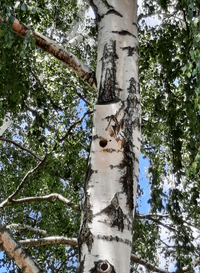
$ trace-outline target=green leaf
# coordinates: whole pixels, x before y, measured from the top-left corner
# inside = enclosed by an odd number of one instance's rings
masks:
[[[9,20],[12,24],[13,23],[15,19],[15,17],[11,16],[10,15]]]
[[[26,11],[27,10],[27,6],[24,2],[21,6],[21,10]]]
[[[4,30],[0,30],[0,38],[4,36],[5,32]]]

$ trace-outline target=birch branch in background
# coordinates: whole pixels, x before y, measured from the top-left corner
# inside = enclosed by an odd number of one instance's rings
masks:
[[[21,240],[18,242],[25,247],[35,247],[56,244],[64,244],[72,246],[77,246],[78,244],[78,242],[76,238],[68,238],[61,236],[51,236],[49,237],[41,238],[37,239],[33,239]],[[154,265],[143,259],[133,254],[131,254],[131,261],[132,261],[139,264],[144,266],[146,268],[154,272],[161,273],[169,273],[171,272],[167,271]],[[191,267],[189,265],[188,267],[183,269],[183,272],[188,272]],[[170,273],[175,273],[176,272],[172,272]]]
[[[71,133],[71,130],[78,124],[82,122],[86,115],[92,114],[94,112],[92,111],[88,111],[86,112],[85,112],[81,118],[77,121],[73,123],[65,134],[62,138],[58,138],[58,141],[59,143],[64,141]]]
[[[78,245],[77,240],[76,238],[67,238],[63,236],[51,236],[49,237],[34,239],[20,240],[19,243],[25,247],[30,247],[34,246],[35,247],[49,245],[64,244],[72,246],[76,246]]]
[[[71,208],[75,210],[80,211],[80,207],[75,205],[69,200],[60,194],[55,193],[51,193],[51,194],[43,196],[33,197],[28,197],[17,199],[8,200],[7,199],[1,204],[0,205],[0,211],[3,207],[11,205],[15,205],[27,202],[36,202],[47,201],[51,202],[53,199],[57,199],[64,204],[68,205]],[[8,201],[6,202],[5,202],[6,200]]]
[[[33,153],[33,152],[17,143],[17,142],[10,139],[5,138],[1,137],[0,136],[0,141],[3,141],[11,143],[16,146],[22,150],[26,151],[27,152],[36,158],[37,160],[42,161],[42,159]]]
[[[23,246],[18,243],[13,237],[5,228],[5,227],[0,225],[0,240],[1,250],[5,251],[8,256],[13,260],[24,273],[43,273],[47,271],[42,271],[40,267],[37,264],[26,252],[26,251]]]
[[[67,39],[69,44],[72,45],[78,44],[78,43],[82,41],[84,36],[83,31],[85,30],[81,30],[80,32],[81,24],[82,23],[83,23],[89,6],[88,5],[85,1],[81,0],[78,0],[77,3],[79,10],[77,16],[78,18],[73,25],[68,34],[68,38]]]
[[[24,225],[13,223],[9,225],[6,225],[6,228],[10,230],[23,230],[31,232],[35,234],[40,235],[45,237],[48,236],[46,231],[44,230],[39,229],[35,228],[32,227],[28,225]]]
[[[151,264],[147,261],[141,258],[140,258],[133,254],[131,254],[131,261],[135,262],[144,266],[146,266],[144,267],[154,272],[163,273],[169,273],[169,271],[167,271],[156,266]]]
[[[96,91],[97,91],[96,80],[95,74],[89,67],[79,60],[76,56],[71,53],[70,53],[62,47],[57,44],[52,40],[37,32],[34,32],[32,36],[35,38],[36,44],[36,45],[56,58],[77,74],[86,83]],[[20,36],[23,37],[29,32],[29,28],[21,22],[19,21],[15,18],[12,25],[12,28],[15,33]],[[1,22],[1,18],[0,16],[0,20]]]
[[[3,134],[9,127],[12,123],[12,121],[9,113],[7,114],[6,114],[5,118],[4,118],[2,126],[0,126],[0,136],[4,135]]]

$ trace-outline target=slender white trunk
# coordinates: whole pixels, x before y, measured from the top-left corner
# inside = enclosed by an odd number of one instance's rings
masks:
[[[138,168],[140,149],[140,101],[138,71],[138,55],[137,22],[137,0],[109,0],[105,2],[101,0],[95,0],[91,2],[97,15],[98,25],[98,59],[97,68],[98,100],[95,108],[92,140],[85,186],[85,197],[82,209],[82,224],[79,238],[80,260],[79,272],[93,273],[97,272],[128,273],[129,269],[130,259],[132,244],[132,226],[138,179]]]

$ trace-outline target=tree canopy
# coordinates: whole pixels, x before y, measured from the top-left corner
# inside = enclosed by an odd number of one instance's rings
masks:
[[[0,136],[0,181],[1,185],[0,198],[1,224],[11,231],[15,239],[27,248],[28,253],[44,268],[49,272],[76,272],[78,250],[76,240],[78,236],[80,224],[80,205],[82,200],[88,153],[90,147],[93,109],[96,98],[96,87],[95,80],[97,35],[96,22],[97,18],[93,18],[89,9],[90,3],[79,0],[53,0],[25,1],[1,0],[0,23],[0,126],[6,115],[10,115],[13,124]],[[139,265],[144,265],[146,272],[168,272],[168,267],[171,263],[175,266],[170,272],[193,272],[200,264],[200,252],[198,239],[200,228],[200,208],[199,204],[200,178],[200,44],[200,3],[196,0],[159,1],[143,0],[138,13],[138,23],[140,63],[140,85],[142,100],[142,153],[150,162],[148,173],[151,196],[149,202],[151,208],[148,215],[140,215],[137,206],[133,229],[133,251],[131,268],[132,272],[142,272]],[[8,268],[9,273],[16,266],[4,255],[0,265]],[[156,17],[160,22],[152,27],[144,19]],[[19,24],[24,32],[21,38],[13,28],[14,23]],[[63,59],[55,51],[51,51],[52,41],[59,46],[58,52],[63,51]],[[159,261],[160,254],[165,260],[166,269],[160,268]],[[142,198],[144,189],[139,185],[137,198]],[[163,230],[167,232],[165,242],[162,235]],[[77,72],[73,61],[80,64]]]

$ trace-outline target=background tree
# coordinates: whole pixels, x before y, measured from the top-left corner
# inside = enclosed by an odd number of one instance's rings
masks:
[[[1,168],[0,176],[2,187],[0,194],[1,220],[1,234],[0,241],[10,239],[9,228],[12,232],[13,244],[17,241],[26,248],[30,256],[34,258],[46,272],[75,272],[77,265],[77,240],[80,224],[80,205],[83,195],[88,153],[91,139],[92,115],[96,98],[96,83],[93,71],[96,69],[97,21],[85,15],[88,5],[81,1],[24,1],[5,1],[1,0],[0,49],[0,95],[1,121],[9,112],[13,122],[0,138]],[[159,255],[165,258],[167,267],[171,260],[174,265],[173,272],[193,272],[200,262],[198,241],[199,229],[199,124],[199,63],[200,59],[199,42],[199,1],[183,1],[143,1],[143,8],[138,17],[140,48],[140,82],[142,98],[142,153],[150,160],[149,177],[151,192],[150,204],[151,210],[148,215],[140,215],[137,207],[133,228],[133,245],[131,258],[132,262],[131,267],[132,272],[141,272],[140,263],[146,267],[146,271],[169,272],[165,269],[159,268]],[[5,254],[0,264],[7,267],[7,272],[13,270],[21,272]],[[145,19],[149,17],[157,16],[161,24],[151,27],[145,24]],[[19,24],[15,18],[22,22],[20,29],[22,38],[15,34],[12,29],[13,23]],[[66,51],[62,58],[58,56],[59,49],[58,44],[78,58],[69,57]],[[162,230],[167,230],[168,241],[163,241]],[[48,36],[57,43],[53,44],[46,38]],[[139,188],[138,195],[142,195],[143,188]],[[109,0],[104,5],[111,5]],[[68,66],[61,65],[60,60]],[[28,33],[25,24],[29,27]]]

